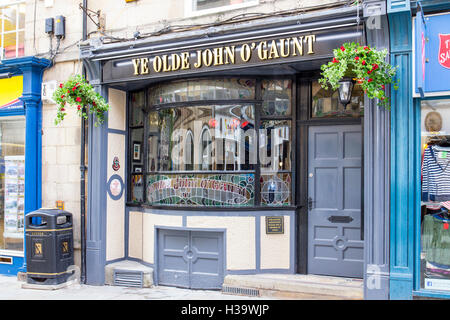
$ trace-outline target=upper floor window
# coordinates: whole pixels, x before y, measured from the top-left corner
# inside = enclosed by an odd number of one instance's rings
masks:
[[[26,8],[25,1],[20,1],[0,0],[0,60],[24,56],[25,20],[25,12]]]
[[[259,0],[186,0],[186,15],[191,16],[215,13],[219,12],[224,11],[243,8],[259,4]]]

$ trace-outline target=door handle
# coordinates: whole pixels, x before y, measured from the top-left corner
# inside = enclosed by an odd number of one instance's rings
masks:
[[[313,204],[316,202],[311,198],[313,197],[308,197],[308,210],[312,210],[313,208]]]

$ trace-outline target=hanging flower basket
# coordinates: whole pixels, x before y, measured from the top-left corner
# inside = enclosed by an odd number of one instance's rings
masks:
[[[55,124],[57,125],[62,122],[67,114],[66,112],[69,107],[75,106],[79,116],[88,119],[88,113],[95,114],[95,125],[96,127],[104,122],[104,113],[109,110],[109,106],[103,97],[99,93],[95,92],[92,86],[87,82],[83,76],[79,75],[73,75],[65,82],[60,84],[58,89],[54,92],[53,97],[58,107],[58,111],[55,120]]]
[[[333,60],[321,66],[322,73],[322,77],[319,82],[324,89],[328,89],[329,85],[334,90],[338,89],[340,80],[347,76],[352,77],[355,82],[359,84],[370,99],[376,98],[380,100],[378,104],[390,110],[389,98],[386,95],[386,87],[392,83],[394,84],[394,89],[397,90],[398,86],[398,82],[394,83],[393,79],[396,73],[397,67],[393,67],[385,61],[388,53],[386,49],[379,51],[368,46],[361,46],[357,43],[345,43],[339,48],[333,50],[334,55]]]

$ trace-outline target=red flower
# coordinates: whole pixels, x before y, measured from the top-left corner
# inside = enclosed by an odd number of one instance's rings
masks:
[[[77,102],[81,102],[82,99],[79,97],[77,97],[76,100]]]
[[[365,50],[369,50],[369,47],[367,46],[364,47]]]
[[[373,69],[374,70],[375,70],[379,68],[378,64],[374,63],[373,65],[372,63]]]
[[[360,84],[363,83],[363,79],[358,79],[358,83]]]
[[[359,59],[358,55],[357,57],[356,55],[355,60],[358,61]]]
[[[362,62],[362,65],[366,65],[366,64],[365,60],[362,60],[361,64]]]
[[[65,96],[66,95],[61,95],[61,99],[63,99]]]
[[[343,51],[345,51],[345,47],[343,46],[342,46],[339,48]]]
[[[63,88],[63,84],[61,82],[59,86],[61,87],[59,88]]]
[[[373,70],[369,70],[367,73],[367,74],[371,74]]]
[[[371,82],[374,80],[371,78],[370,78],[366,81]]]
[[[93,106],[97,106],[96,105],[95,101],[92,102]]]
[[[81,109],[81,105],[78,105],[77,108],[77,110],[80,110]]]
[[[335,58],[333,58],[332,62],[335,63],[340,63],[338,62],[340,61]]]
[[[75,91],[77,88],[75,85],[72,89],[72,91]]]
[[[385,89],[385,85],[381,85],[381,87],[384,91]]]
[[[61,108],[60,111],[65,111],[65,108]]]

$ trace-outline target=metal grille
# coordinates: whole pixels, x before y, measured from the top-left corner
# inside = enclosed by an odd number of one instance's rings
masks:
[[[136,287],[142,288],[143,286],[143,272],[141,271],[118,270],[114,270],[114,286]]]
[[[258,289],[245,288],[237,287],[223,286],[222,288],[222,292],[226,294],[244,295],[249,296],[260,296],[260,293]]]

